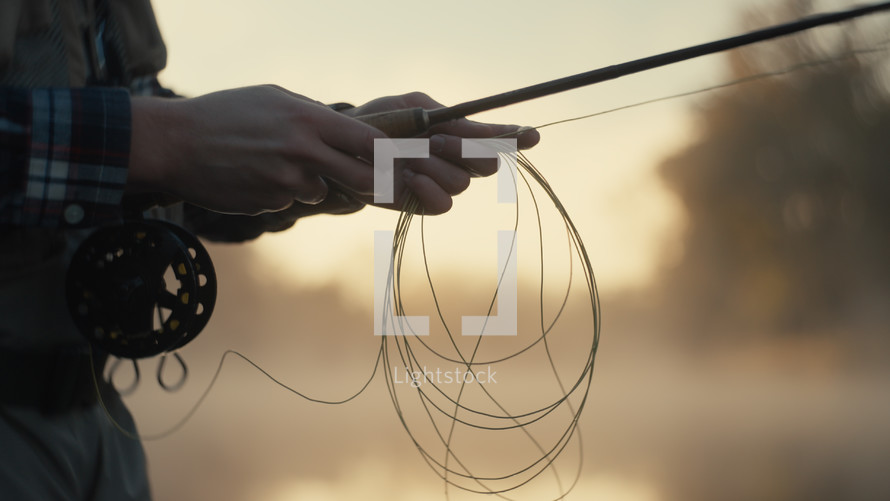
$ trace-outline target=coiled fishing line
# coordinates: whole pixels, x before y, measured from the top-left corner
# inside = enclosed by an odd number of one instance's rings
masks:
[[[432,275],[425,235],[425,219],[421,213],[420,237],[425,274],[438,321],[448,340],[443,348],[433,346],[436,335],[418,336],[404,319],[412,313],[402,294],[403,264],[411,223],[417,210],[416,201],[402,212],[394,234],[389,282],[393,299],[392,308],[384,312],[385,329],[395,329],[395,335],[384,336],[382,353],[388,390],[401,423],[426,462],[447,485],[469,492],[496,495],[505,498],[551,469],[559,494],[553,499],[563,499],[578,482],[581,472],[581,436],[577,426],[589,392],[601,323],[599,299],[592,267],[579,233],[552,188],[530,161],[520,153],[516,157],[521,170],[517,170],[534,209],[538,247],[537,322],[520,322],[518,336],[510,340],[516,349],[490,358],[482,357],[483,343],[505,345],[508,338],[483,334],[459,341],[444,312]],[[554,312],[545,311],[545,268],[548,260],[542,226],[541,211],[532,183],[546,195],[564,225],[569,266],[564,292]],[[572,351],[586,353],[578,367],[573,366],[569,384],[565,384],[552,352],[556,328],[569,305],[569,301],[576,268],[583,274],[587,324],[581,328],[570,328],[559,336],[567,338]],[[520,358],[539,357],[530,364],[523,360],[524,370],[534,370],[537,377],[550,376],[549,398],[536,405],[521,405],[532,393],[526,388],[518,388],[524,398],[510,404],[499,394],[515,392],[522,381],[500,381],[486,386],[476,375],[515,361]],[[487,439],[494,448],[502,448],[509,442],[517,454],[516,441],[524,442],[533,451],[524,463],[505,469],[496,467],[508,461],[491,461],[493,454],[478,454],[478,441]],[[554,462],[575,437],[579,455],[570,484],[564,485]],[[486,316],[490,319],[507,270],[507,263],[499,272],[497,285],[492,292]],[[516,203],[513,224],[513,236],[508,259],[515,259],[521,205]],[[476,453],[463,454],[457,445],[462,434],[472,435],[469,448]],[[412,376],[411,385],[399,378],[399,373]],[[411,415],[405,409],[412,403],[419,407]],[[471,466],[472,462],[487,463],[489,467]],[[417,432],[424,422],[427,433]],[[443,381],[442,366],[449,368]]]
[[[480,336],[470,350],[461,349],[443,313],[432,278],[426,252],[423,215],[421,222],[421,241],[424,269],[437,314],[450,342],[450,351],[436,348],[422,336],[417,336],[401,318],[412,316],[401,291],[403,261],[411,223],[418,209],[416,204],[406,207],[397,224],[392,250],[391,286],[394,305],[387,318],[401,335],[384,337],[382,350],[387,386],[401,423],[426,462],[446,484],[474,493],[503,495],[526,485],[552,467],[556,457],[565,450],[571,436],[577,436],[580,448],[581,437],[577,429],[578,419],[587,399],[600,332],[601,317],[594,275],[583,243],[565,208],[542,175],[524,155],[518,154],[519,176],[530,194],[541,236],[541,213],[529,179],[545,193],[562,218],[571,244],[569,263],[580,262],[590,303],[590,313],[593,320],[587,361],[567,390],[564,385],[550,352],[553,328],[564,313],[572,281],[567,284],[564,300],[549,323],[545,325],[543,281],[544,269],[544,241],[540,237],[540,327],[538,335],[530,344],[500,358],[484,360],[478,358],[482,342],[496,342],[499,338]],[[535,348],[541,348],[560,390],[553,401],[540,406],[518,410],[504,406],[488,387],[480,384],[472,387],[461,380],[456,393],[449,393],[427,367],[430,362],[424,355],[453,364],[469,373],[480,367],[505,362],[521,356],[528,356]],[[520,429],[539,456],[513,470],[496,474],[483,472],[491,469],[469,467],[465,456],[454,448],[456,434],[465,428],[500,433]],[[854,57],[886,52],[888,44],[884,41],[869,48],[849,50],[836,55],[795,64],[784,68],[743,77],[719,84],[542,125],[536,129],[712,91],[785,75],[838,62]],[[407,397],[400,395],[396,370],[421,376],[423,381],[414,388],[415,404],[421,407],[420,419],[425,419],[432,431],[432,440],[425,441],[418,436],[419,420],[406,418]],[[562,433],[544,445],[527,428],[560,415],[556,411],[563,405],[568,412]],[[481,406],[468,404],[465,391],[469,388],[477,389],[494,410],[482,410]],[[565,496],[578,481],[581,462],[579,458],[579,468],[571,484],[565,490],[554,468],[560,492],[559,499]],[[502,270],[497,289],[493,292],[488,311],[490,316],[505,270]],[[581,396],[577,406],[569,399],[571,395]],[[514,229],[518,226],[519,208],[517,204]]]

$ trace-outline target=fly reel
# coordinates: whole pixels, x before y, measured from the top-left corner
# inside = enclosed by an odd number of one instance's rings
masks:
[[[196,337],[209,321],[215,302],[217,293],[216,275],[209,254],[197,238],[183,228],[164,221],[148,221],[138,220],[97,230],[82,243],[73,256],[67,275],[66,292],[70,315],[78,329],[93,345],[114,356],[134,359],[154,356],[180,348]]]

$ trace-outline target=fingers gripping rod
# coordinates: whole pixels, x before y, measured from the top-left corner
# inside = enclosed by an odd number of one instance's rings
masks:
[[[391,137],[411,137],[424,133],[432,126],[478,113],[602,82],[691,59],[793,34],[821,26],[840,22],[890,9],[890,0],[870,5],[852,8],[848,10],[805,17],[799,20],[754,31],[749,33],[668,52],[594,70],[514,90],[448,107],[430,110],[412,108],[362,116],[358,119],[379,129]]]

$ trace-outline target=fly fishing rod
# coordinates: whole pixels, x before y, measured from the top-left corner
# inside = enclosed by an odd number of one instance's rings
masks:
[[[357,117],[362,121],[376,127],[392,137],[410,137],[422,134],[432,126],[486,111],[598,83],[700,57],[801,32],[817,27],[841,22],[890,9],[890,0],[875,4],[853,8],[844,11],[814,15],[795,21],[758,30],[749,33],[676,50],[545,82],[448,107],[431,110],[415,108],[385,112]]]

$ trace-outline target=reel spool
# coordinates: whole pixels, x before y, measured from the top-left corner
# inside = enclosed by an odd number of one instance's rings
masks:
[[[217,295],[216,275],[209,254],[197,238],[184,229],[164,221],[145,221],[139,220],[99,229],[89,236],[75,252],[68,270],[66,289],[69,312],[77,328],[92,344],[117,357],[136,359],[150,357],[180,348],[196,337],[209,321]]]

